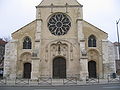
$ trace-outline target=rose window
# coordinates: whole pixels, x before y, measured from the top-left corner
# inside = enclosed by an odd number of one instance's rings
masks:
[[[62,13],[56,13],[58,14],[54,14],[49,20],[48,23],[48,27],[51,33],[57,36],[57,35],[60,36],[58,35],[63,35],[67,34],[67,33],[69,30],[71,26],[71,23],[68,17]]]

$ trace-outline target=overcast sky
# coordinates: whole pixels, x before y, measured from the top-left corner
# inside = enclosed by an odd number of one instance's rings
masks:
[[[35,20],[36,10],[35,6],[36,6],[43,0],[0,0],[0,38],[3,37],[7,37],[11,35],[11,33],[12,33],[20,28],[25,25],[34,20]],[[116,19],[117,21],[120,17],[120,0],[79,0],[77,1],[83,5],[84,20],[85,20],[101,29],[106,32],[108,33],[109,37],[108,39],[113,42],[116,41],[117,41],[116,28]],[[119,24],[119,32],[120,30],[120,22]]]

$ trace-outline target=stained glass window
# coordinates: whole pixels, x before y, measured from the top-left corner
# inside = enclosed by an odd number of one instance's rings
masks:
[[[24,38],[23,45],[23,49],[31,49],[31,45],[32,47],[31,43],[32,45],[31,40],[28,36]]]
[[[57,36],[62,35],[68,34],[67,33],[69,30],[71,26],[71,23],[69,19],[65,14],[61,13],[57,13],[55,14],[49,19],[48,23],[48,27],[51,33]]]
[[[88,39],[88,47],[96,47],[96,37],[93,35],[91,35]]]

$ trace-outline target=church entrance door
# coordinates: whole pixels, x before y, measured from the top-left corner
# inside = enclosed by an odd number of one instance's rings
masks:
[[[65,59],[61,57],[58,57],[54,59],[53,62],[53,78],[57,79],[66,78],[66,60]]]
[[[97,77],[96,74],[96,62],[94,61],[89,61],[88,64],[88,66],[89,78],[96,78]]]
[[[24,66],[24,73],[23,77],[29,79],[31,78],[31,63],[25,63]]]

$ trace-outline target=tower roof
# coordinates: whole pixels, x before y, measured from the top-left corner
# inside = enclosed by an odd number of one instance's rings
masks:
[[[42,0],[42,2],[37,6],[44,6],[48,5],[48,6],[52,4],[55,5],[65,5],[67,3],[69,5],[82,5],[76,1],[78,0]]]

